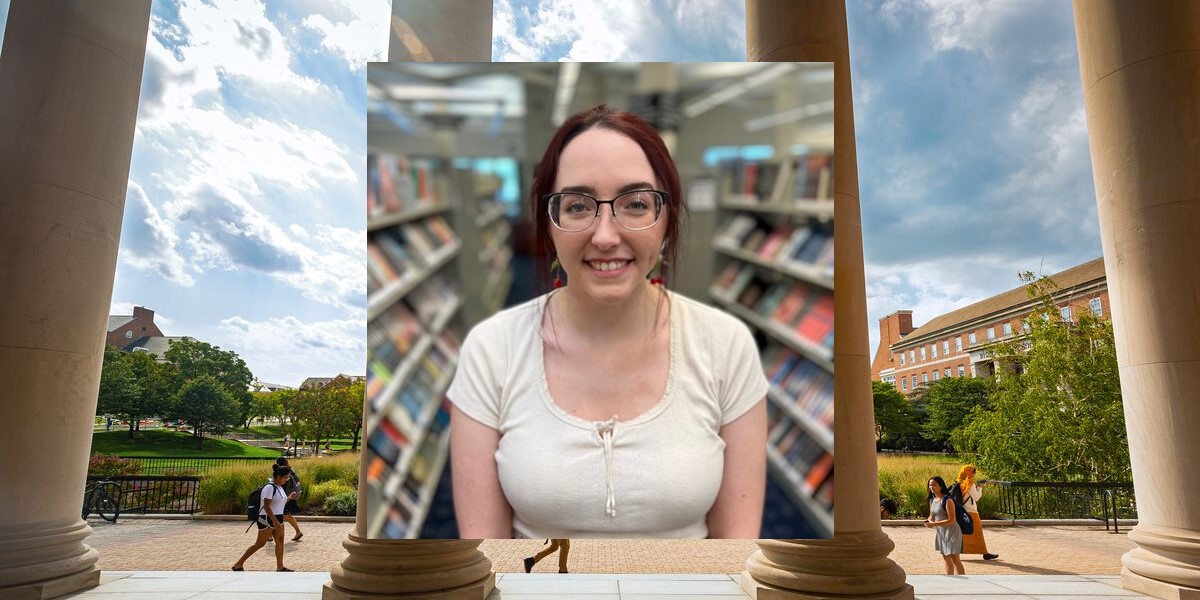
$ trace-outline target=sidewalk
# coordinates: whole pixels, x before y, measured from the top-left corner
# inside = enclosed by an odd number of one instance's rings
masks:
[[[175,520],[121,518],[114,524],[92,519],[93,532],[85,542],[100,551],[99,567],[105,571],[225,571],[253,540],[254,532],[244,533],[248,522],[236,521]],[[984,528],[990,550],[1002,557],[996,561],[983,561],[979,556],[963,556],[968,575],[1120,575],[1120,556],[1134,547],[1124,534],[1106,533],[1102,526],[998,526]],[[751,540],[578,540],[572,543],[570,567],[574,573],[705,574],[742,572],[746,558],[758,548]],[[352,527],[351,523],[302,522],[303,541],[290,542],[293,531],[287,526],[284,563],[295,570],[327,572],[347,554],[340,544]],[[897,545],[889,557],[911,575],[942,573],[942,561],[933,548],[932,532],[922,527],[888,526],[883,529]],[[485,540],[481,546],[497,573],[523,573],[521,559],[542,548],[542,540]],[[273,570],[273,555],[269,545],[247,561],[247,570]],[[535,573],[556,570],[552,558],[535,566]]]

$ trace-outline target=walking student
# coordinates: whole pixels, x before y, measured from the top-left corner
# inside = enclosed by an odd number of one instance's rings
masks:
[[[945,566],[945,575],[966,574],[960,556],[962,551],[963,539],[961,530],[956,522],[955,507],[944,480],[939,476],[933,476],[927,483],[930,514],[924,524],[928,528],[936,528],[935,541],[935,549],[942,553]]]
[[[299,513],[299,508],[296,499],[301,494],[300,479],[290,466],[286,458],[281,457],[276,460],[276,466],[286,467],[289,474],[288,480],[283,487],[284,492],[288,495],[288,499],[285,505],[284,512],[284,518],[286,522],[292,526],[296,533],[292,540],[295,541],[300,541],[303,536],[296,519],[294,515]]]
[[[982,494],[982,486],[986,484],[986,479],[976,482],[974,478],[976,473],[974,465],[967,464],[961,468],[956,479],[954,493],[960,494],[959,498],[964,507],[970,515],[974,525],[974,529],[972,533],[963,536],[963,554],[982,554],[984,560],[996,560],[1000,555],[988,553],[978,510],[978,501]]]
[[[284,466],[274,465],[272,481],[261,489],[260,504],[261,508],[257,519],[258,533],[256,540],[243,554],[239,560],[230,569],[234,571],[243,571],[245,561],[266,544],[267,540],[273,538],[275,543],[275,555],[278,572],[293,572],[283,565],[284,550],[283,545],[283,514],[286,501],[295,497],[295,493],[288,495],[282,489],[289,476],[290,468]]]
[[[524,563],[525,572],[530,573],[534,565],[541,560],[557,550],[559,553],[559,573],[563,574],[568,573],[567,566],[568,556],[570,548],[570,539],[548,539],[549,546],[534,556],[525,558]]]

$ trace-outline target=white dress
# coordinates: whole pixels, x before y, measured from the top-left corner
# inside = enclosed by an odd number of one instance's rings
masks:
[[[500,432],[495,458],[501,487],[513,511],[513,535],[530,538],[627,538],[632,537],[707,538],[706,517],[718,494],[724,466],[724,443],[718,431],[764,399],[768,386],[752,335],[743,323],[719,310],[671,292],[669,366],[664,396],[651,409],[628,421],[591,422],[567,413],[551,398],[545,376],[541,327],[547,295],[501,312],[477,325],[464,340],[458,370],[446,396],[467,416]]]

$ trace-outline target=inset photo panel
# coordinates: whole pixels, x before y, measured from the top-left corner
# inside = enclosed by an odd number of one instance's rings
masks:
[[[365,531],[370,538],[743,538],[830,538],[833,530],[833,218],[834,71],[831,63],[371,63],[368,68],[368,352],[364,438]]]

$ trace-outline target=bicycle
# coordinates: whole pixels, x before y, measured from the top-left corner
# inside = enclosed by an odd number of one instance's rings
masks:
[[[109,480],[95,482],[88,486],[85,490],[82,512],[82,518],[86,521],[89,515],[93,512],[97,513],[104,520],[115,523],[120,513],[120,502],[121,489],[118,483]]]

